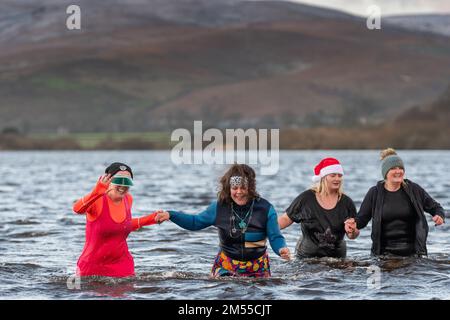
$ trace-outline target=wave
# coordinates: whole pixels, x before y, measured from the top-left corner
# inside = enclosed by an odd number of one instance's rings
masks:
[[[6,222],[6,224],[19,225],[38,225],[42,223],[35,221],[25,218],[27,219],[20,219],[8,222]]]
[[[17,273],[17,272],[24,273],[27,271],[33,271],[40,268],[44,268],[42,266],[37,264],[31,263],[10,263],[6,262],[4,263],[0,263],[0,271],[12,272]]]
[[[9,237],[17,239],[27,238],[31,238],[44,237],[51,235],[56,234],[55,232],[47,232],[41,231],[43,232],[37,231],[29,231],[31,232],[27,232],[17,233],[9,235]]]

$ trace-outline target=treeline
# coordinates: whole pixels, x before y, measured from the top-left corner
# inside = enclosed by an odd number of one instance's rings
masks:
[[[449,128],[420,124],[414,127],[411,127],[404,124],[400,124],[396,126],[389,126],[374,128],[357,128],[353,129],[331,128],[298,129],[285,131],[280,134],[280,148],[289,150],[300,149],[381,149],[390,146],[399,149],[450,149],[450,130]]]
[[[296,129],[290,130],[281,130],[280,135],[280,149],[291,150],[314,149],[378,149],[390,146],[400,149],[450,149],[450,129],[445,127],[436,127],[421,124],[413,128],[402,125],[382,129],[376,128],[353,129],[331,128]],[[158,150],[171,149],[174,144],[169,141],[165,143],[155,143],[136,138],[130,138],[122,141],[104,140],[90,147],[83,146],[73,138],[58,138],[46,139],[4,134],[0,134],[0,150]],[[204,146],[210,144],[205,142]]]
[[[378,149],[390,146],[400,149],[450,149],[450,128],[436,128],[426,125],[419,126],[412,128],[400,125],[394,128],[386,128],[382,130],[378,128],[351,129],[333,128],[294,129],[290,130],[281,130],[280,135],[280,149],[291,150],[314,149]],[[132,138],[121,141],[104,140],[90,147],[83,146],[73,138],[56,138],[48,139],[0,134],[0,150],[170,150],[174,143],[155,143],[136,138]]]
[[[36,138],[31,136],[6,133],[0,134],[0,150],[148,150],[167,149],[171,146],[158,143],[152,142],[137,138],[131,138],[119,141],[105,139],[90,147],[86,147],[79,143],[76,139],[67,137],[55,138]]]
[[[378,149],[390,146],[401,149],[450,149],[450,88],[436,102],[424,108],[416,107],[410,109],[392,121],[382,125],[369,127],[364,126],[349,128],[323,127],[292,129],[280,130],[280,149],[294,150],[299,149]],[[128,138],[119,140],[106,138],[89,147],[84,146],[75,139],[70,137],[38,138],[21,134],[13,130],[6,130],[0,136],[0,150],[143,150],[170,149],[173,144],[170,140],[170,133],[167,134],[167,139],[158,142],[150,141],[137,137]]]
[[[280,147],[283,149],[378,149],[390,146],[401,149],[450,149],[450,86],[445,93],[435,102],[429,106],[425,107],[415,107],[408,110],[392,121],[382,125],[371,127],[340,128],[326,127],[307,129],[302,129],[284,130],[280,135]]]

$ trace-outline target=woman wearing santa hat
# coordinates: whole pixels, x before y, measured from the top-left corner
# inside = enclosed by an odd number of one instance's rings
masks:
[[[364,228],[372,219],[372,229],[371,233],[372,243],[372,255],[420,256],[427,254],[426,242],[428,233],[428,224],[424,212],[430,213],[436,226],[443,224],[445,219],[445,212],[441,205],[437,202],[420,186],[412,181],[405,178],[405,166],[403,161],[392,147],[381,151],[381,172],[383,179],[370,189],[364,199],[356,218],[347,220],[345,227],[347,231],[359,233],[359,229]]]
[[[301,193],[292,203],[283,215],[277,219],[281,229],[288,227],[294,222],[301,224],[302,235],[297,244],[296,252],[299,257],[331,257],[344,258],[346,255],[346,244],[344,237],[346,233],[344,224],[347,219],[355,217],[356,213],[356,209],[352,199],[347,196],[343,193],[343,178],[344,172],[342,167],[338,160],[334,158],[325,158],[315,167],[313,179],[314,184],[312,188]],[[355,228],[346,234],[351,239],[358,237],[358,232]]]

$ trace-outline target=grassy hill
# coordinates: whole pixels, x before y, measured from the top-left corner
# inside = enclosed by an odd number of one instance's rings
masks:
[[[447,37],[416,33],[390,26],[378,31],[367,31],[364,20],[335,11],[284,2],[176,0],[118,1],[111,6],[103,1],[79,1],[83,14],[82,31],[69,31],[64,28],[65,8],[59,1],[27,1],[22,3],[6,0],[0,4],[0,74],[0,130],[12,127],[25,134],[103,132],[166,132],[179,127],[191,128],[193,120],[203,120],[205,127],[278,127],[291,130],[327,127],[331,126],[339,129],[366,128],[389,122],[411,107],[427,105],[444,92],[450,80],[450,43]]]

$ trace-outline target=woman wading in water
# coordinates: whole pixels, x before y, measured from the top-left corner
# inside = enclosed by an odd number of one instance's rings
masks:
[[[131,218],[132,197],[128,190],[133,184],[133,174],[130,167],[122,163],[112,163],[105,171],[105,175],[100,177],[92,192],[78,200],[73,207],[74,212],[78,214],[86,214],[86,240],[84,248],[77,264],[77,274],[81,276],[94,276],[123,277],[134,276],[134,261],[128,250],[127,239],[130,232],[137,230],[144,226],[156,223],[156,212],[145,217]]]
[[[279,217],[278,221],[281,229],[288,227],[294,222],[300,223],[302,234],[297,244],[296,251],[297,255],[302,258],[315,257],[331,257],[342,258],[346,257],[346,243],[343,237],[347,234],[348,238],[353,239],[357,237],[359,231],[353,230],[346,232],[344,226],[344,222],[350,218],[355,217],[356,213],[356,209],[352,199],[347,196],[343,193],[343,178],[344,172],[342,167],[338,160],[333,158],[325,158],[315,167],[313,179],[314,185],[311,189],[305,191],[298,196],[291,204],[284,214]]]
[[[274,252],[289,261],[290,253],[286,245],[284,237],[281,235],[277,221],[277,215],[272,205],[266,200],[260,197],[256,191],[255,171],[250,167],[242,164],[236,164],[231,167],[220,180],[220,190],[217,200],[212,202],[206,210],[196,215],[192,215],[176,211],[160,212],[155,220],[160,222],[170,220],[182,228],[189,230],[200,230],[214,225],[218,230],[220,242],[220,249],[215,259],[211,272],[212,277],[225,276],[270,277],[270,263],[266,243],[267,237]]]
[[[349,219],[346,223],[346,231],[351,232],[357,232],[367,226],[368,222],[372,219],[372,229],[371,233],[372,243],[372,255],[395,255],[400,256],[427,255],[426,243],[429,227],[424,212],[430,213],[436,226],[443,224],[445,220],[445,213],[441,205],[437,202],[419,185],[405,178],[405,166],[403,160],[399,157],[394,149],[389,148],[381,152],[381,172],[383,179],[368,191],[362,203],[356,219]]]

